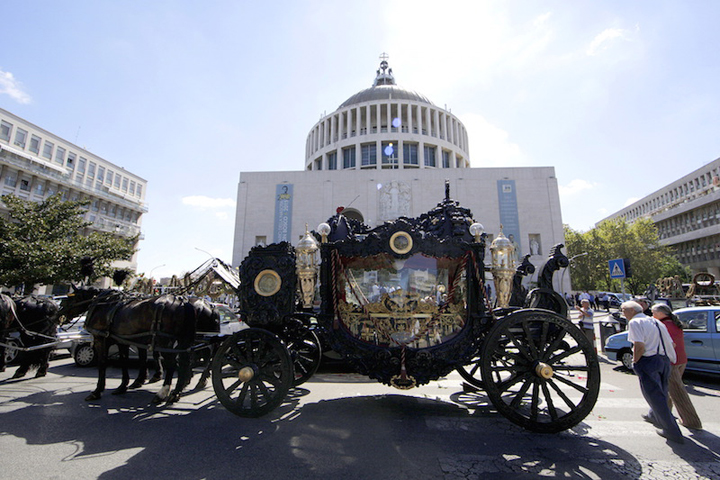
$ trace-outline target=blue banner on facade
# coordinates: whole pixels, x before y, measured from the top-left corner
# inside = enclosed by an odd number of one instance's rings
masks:
[[[506,237],[512,241],[516,249],[516,260],[523,258],[523,253],[521,243],[518,208],[515,181],[513,180],[497,180],[499,207],[499,212],[500,222],[503,228],[503,232]]]
[[[276,189],[275,222],[274,227],[274,243],[284,241],[291,242],[292,213],[293,193],[293,184],[277,184]]]

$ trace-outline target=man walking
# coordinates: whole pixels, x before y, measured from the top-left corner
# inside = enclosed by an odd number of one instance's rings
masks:
[[[628,301],[621,304],[621,311],[628,320],[628,339],[633,345],[633,358],[634,370],[638,377],[642,393],[650,407],[649,414],[643,417],[646,421],[658,425],[657,433],[671,441],[679,443],[685,443],[683,437],[668,404],[668,394],[670,371],[670,363],[676,361],[676,355],[671,338],[665,326],[653,318],[643,314],[643,308],[638,302]]]

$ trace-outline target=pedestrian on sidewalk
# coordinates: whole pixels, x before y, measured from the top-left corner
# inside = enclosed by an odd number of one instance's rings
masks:
[[[677,359],[671,366],[671,370],[669,382],[669,406],[671,410],[674,404],[681,419],[681,424],[689,429],[702,429],[702,424],[689,396],[682,379],[687,363],[687,356],[685,350],[683,328],[682,324],[678,318],[666,304],[657,304],[652,307],[653,317],[662,322],[666,327],[674,344]]]
[[[621,305],[622,312],[628,320],[628,339],[633,345],[633,360],[634,370],[638,377],[642,393],[650,407],[649,413],[642,417],[647,421],[661,427],[656,430],[657,434],[673,442],[684,443],[684,439],[681,432],[669,407],[669,383],[671,362],[676,362],[677,358],[672,344],[672,340],[664,324],[651,317],[647,317],[643,312],[643,308],[638,302],[628,301]]]
[[[595,343],[594,320],[594,311],[590,307],[590,299],[581,299],[581,306],[579,310],[579,324],[584,334],[595,348],[596,349]]]

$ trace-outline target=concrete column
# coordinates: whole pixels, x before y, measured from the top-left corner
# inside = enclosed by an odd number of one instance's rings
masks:
[[[406,122],[408,122],[403,124],[407,126],[408,132],[408,133],[412,134],[413,129],[412,131],[413,126],[412,121],[412,113],[413,105],[408,103],[406,107],[407,109],[407,115]]]
[[[400,169],[404,168],[403,141],[401,138],[400,140],[398,140],[397,162],[397,164],[399,169]]]
[[[439,121],[439,113],[437,109],[435,109],[433,113],[434,113],[433,119],[435,126],[435,136],[438,137],[440,136]]]
[[[425,114],[425,127],[428,136],[432,136],[431,112],[431,107],[426,107]]]

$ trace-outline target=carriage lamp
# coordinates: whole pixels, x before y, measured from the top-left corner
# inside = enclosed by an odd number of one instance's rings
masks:
[[[474,239],[476,243],[480,243],[481,241],[481,237],[484,231],[484,228],[482,224],[476,222],[471,225],[470,224],[469,231],[471,235],[473,235]]]
[[[329,224],[323,222],[318,225],[317,230],[319,234],[320,234],[322,239],[322,243],[326,243],[327,241],[327,237],[330,233],[331,232],[331,228]]]
[[[316,281],[318,270],[317,253],[319,249],[316,239],[309,233],[306,223],[306,232],[304,236],[296,246],[296,269],[298,277],[298,285],[302,299],[304,308],[311,308],[314,301]],[[320,224],[327,226],[329,231],[329,225],[325,224]],[[325,240],[327,234],[322,236]]]
[[[496,290],[497,300],[497,306],[501,308],[508,308],[509,302],[511,291],[511,284],[515,269],[514,260],[514,252],[515,248],[513,244],[502,232],[502,225],[500,231],[497,237],[493,241],[490,247],[492,265],[491,269]]]

